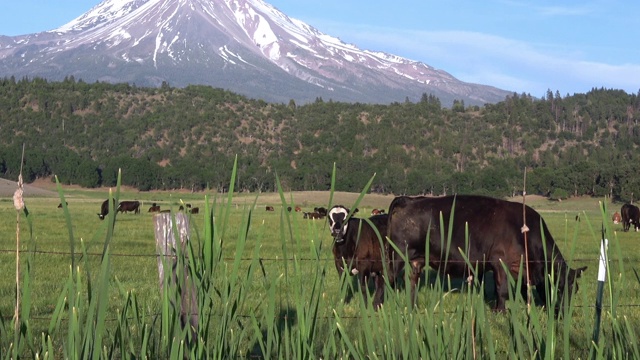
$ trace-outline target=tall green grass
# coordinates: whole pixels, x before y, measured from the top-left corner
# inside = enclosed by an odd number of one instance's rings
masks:
[[[176,257],[165,257],[165,271],[163,292],[157,287],[157,303],[129,288],[114,275],[112,248],[117,217],[113,209],[89,242],[77,238],[74,222],[67,207],[63,206],[70,253],[68,273],[61,283],[47,326],[35,325],[31,318],[34,273],[31,268],[37,240],[28,238],[30,251],[21,280],[21,319],[18,327],[4,314],[0,314],[0,350],[2,358],[133,359],[153,358],[172,359],[235,359],[239,358],[298,359],[335,358],[412,359],[593,358],[598,359],[639,358],[638,329],[640,318],[636,312],[618,311],[625,286],[638,286],[640,279],[623,261],[610,261],[599,342],[591,343],[595,310],[591,279],[581,278],[581,288],[569,306],[563,307],[558,315],[552,310],[537,306],[529,306],[519,291],[511,291],[506,312],[494,314],[488,301],[490,282],[478,282],[478,276],[469,284],[432,272],[424,276],[415,297],[408,291],[409,271],[394,286],[387,279],[385,304],[377,311],[372,305],[372,296],[362,297],[359,288],[347,273],[338,281],[332,260],[327,258],[331,245],[324,222],[302,220],[282,209],[275,229],[255,221],[258,196],[252,204],[238,210],[233,209],[233,187],[237,170],[234,164],[227,197],[205,197],[203,218],[190,217],[190,240],[185,247],[176,246]],[[624,259],[617,234],[610,227],[607,210],[603,204],[595,221],[584,215],[581,226],[586,227],[590,243],[599,244],[603,234],[609,241],[612,258]],[[545,288],[548,305],[557,299],[557,275],[552,273]],[[183,295],[195,288],[196,308],[185,313]],[[277,184],[283,209],[295,200]],[[565,241],[567,249],[576,248],[577,230]],[[354,210],[373,182],[371,178],[354,204],[347,204]],[[99,260],[93,260],[87,249],[101,247]],[[523,277],[510,280],[513,290],[523,286]],[[112,197],[119,199],[120,179]],[[331,186],[335,188],[336,172],[334,167]],[[65,196],[60,189],[60,200],[65,205]]]

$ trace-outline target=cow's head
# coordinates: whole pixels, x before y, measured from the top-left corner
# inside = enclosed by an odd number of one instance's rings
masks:
[[[346,233],[348,224],[347,219],[349,213],[349,209],[341,205],[336,205],[330,209],[328,215],[331,234],[334,238],[336,243],[341,243],[344,241],[344,237]]]
[[[558,301],[556,307],[556,312],[558,312],[562,303],[563,303],[564,292],[565,288],[567,292],[567,300],[571,301],[572,294],[578,291],[578,280],[581,276],[583,272],[588,268],[585,266],[577,269],[572,269],[567,267],[568,271],[566,278],[560,273],[561,277],[559,280],[560,282],[558,288]]]

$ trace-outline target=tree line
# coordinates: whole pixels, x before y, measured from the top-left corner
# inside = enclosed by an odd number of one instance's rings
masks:
[[[527,193],[559,198],[584,195],[607,196],[627,201],[640,194],[640,183],[634,166],[639,160],[636,151],[640,143],[640,96],[619,90],[594,88],[587,93],[562,96],[550,90],[538,97],[515,93],[500,103],[466,107],[462,101],[456,101],[451,108],[445,108],[435,96],[426,94],[416,103],[408,101],[385,104],[344,103],[320,98],[309,104],[297,104],[292,100],[285,104],[268,103],[207,86],[143,88],[128,84],[87,83],[70,77],[58,83],[39,78],[17,80],[9,76],[0,81],[0,129],[4,135],[0,141],[0,176],[17,180],[23,143],[25,147],[24,181],[55,175],[64,183],[88,187],[115,186],[118,168],[123,170],[123,183],[144,191],[155,189],[226,190],[235,156],[239,161],[236,189],[243,191],[274,191],[276,174],[286,190],[326,190],[330,187],[333,164],[337,166],[337,191],[360,191],[375,172],[372,192],[403,194],[443,194],[466,193],[506,196],[522,193],[525,168],[527,172]]]

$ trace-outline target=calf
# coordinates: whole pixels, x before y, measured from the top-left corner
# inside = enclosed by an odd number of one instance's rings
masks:
[[[640,229],[640,210],[637,206],[627,203],[622,206],[621,211],[621,218],[623,225],[623,229],[625,232],[629,230],[632,223],[636,232]]]
[[[150,208],[149,208],[148,212],[160,212],[161,210],[160,206],[155,203],[154,202]]]
[[[381,237],[380,239],[369,223],[363,219],[353,217],[348,218],[349,210],[343,206],[337,205],[330,209],[328,216],[331,233],[335,241],[332,249],[336,268],[341,277],[346,265],[349,273],[353,275],[358,275],[362,293],[366,297],[368,293],[368,279],[373,278],[375,287],[373,302],[376,309],[380,307],[384,300],[384,279],[385,267],[382,242],[387,231],[388,215],[379,215],[368,218],[377,229]]]
[[[620,213],[616,211],[612,217],[612,220],[614,224],[616,224],[620,223],[622,218],[621,217]]]
[[[517,280],[522,260],[526,262],[525,251],[525,232],[528,246],[528,266],[531,283],[535,287],[541,301],[545,302],[545,282],[550,274],[554,274],[558,285],[557,311],[562,301],[564,290],[568,287],[569,301],[573,290],[577,290],[577,280],[586,267],[573,270],[567,265],[543,219],[535,210],[522,204],[483,196],[458,195],[434,198],[428,197],[396,197],[390,205],[388,231],[390,238],[400,251],[404,252],[411,267],[411,289],[414,300],[418,279],[427,261],[432,268],[455,277],[466,277],[472,272],[468,264],[477,269],[479,278],[487,271],[493,271],[495,283],[496,299],[495,310],[505,310],[505,303],[509,294],[509,283],[505,267]],[[394,275],[405,264],[401,257],[391,253]],[[523,286],[520,290],[525,297],[527,288]]]
[[[118,207],[117,211],[121,213],[125,212],[134,212],[134,214],[139,214],[140,212],[140,202],[138,201],[121,201],[118,206]]]

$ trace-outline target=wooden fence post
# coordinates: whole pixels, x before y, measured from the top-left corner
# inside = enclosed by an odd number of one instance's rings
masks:
[[[181,253],[185,259],[184,267],[181,272],[183,277],[178,281],[176,272],[178,264],[178,260],[176,254],[176,237],[174,233],[173,219],[171,213],[162,213],[154,215],[154,225],[159,276],[160,291],[163,295],[164,279],[164,272],[163,263],[171,267],[172,274],[170,280],[169,289],[177,289],[176,284],[183,284],[180,302],[178,310],[180,314],[181,325],[183,329],[189,325],[194,342],[198,333],[199,312],[197,298],[197,290],[192,278],[189,275],[189,271],[187,263],[189,234],[190,230],[188,218],[184,213],[178,211],[175,215],[176,224],[175,228],[178,232],[181,245]],[[176,305],[172,300],[171,305],[176,309]]]

